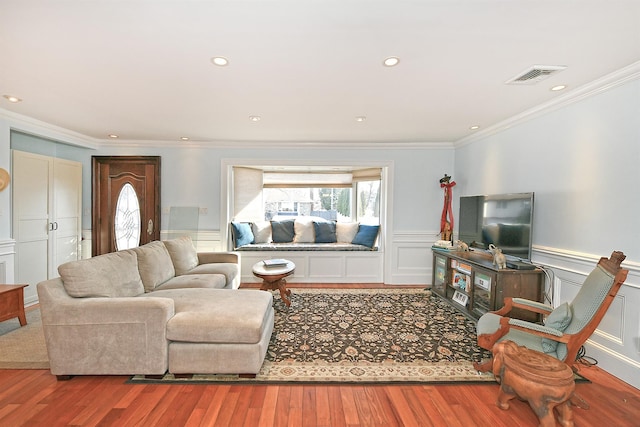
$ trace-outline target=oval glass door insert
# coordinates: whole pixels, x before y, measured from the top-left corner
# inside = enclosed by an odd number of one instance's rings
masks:
[[[114,222],[114,231],[116,247],[117,250],[122,250],[139,247],[141,227],[140,207],[137,195],[135,189],[130,183],[126,183],[121,190],[117,200]]]

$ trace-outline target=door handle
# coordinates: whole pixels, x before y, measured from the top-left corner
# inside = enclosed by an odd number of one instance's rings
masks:
[[[148,235],[152,235],[154,228],[153,224],[153,220],[151,219],[150,218],[148,222],[147,231]]]

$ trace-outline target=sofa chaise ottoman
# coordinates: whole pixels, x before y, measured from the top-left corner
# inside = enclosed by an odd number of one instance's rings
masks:
[[[60,265],[59,272],[61,277],[41,282],[37,286],[51,373],[61,379],[76,375],[161,375],[167,373],[256,374],[262,365],[274,325],[273,296],[266,291],[233,289],[239,278],[238,257],[234,253],[197,254],[189,238],[163,242],[154,242],[135,249],[116,252]],[[213,261],[217,257],[221,262],[200,263],[204,260]]]

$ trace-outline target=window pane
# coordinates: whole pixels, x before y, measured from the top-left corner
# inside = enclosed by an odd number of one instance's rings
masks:
[[[121,250],[133,248],[139,246],[141,225],[140,212],[140,208],[137,195],[132,185],[127,182],[122,188],[117,201],[114,226],[116,249]]]
[[[380,223],[380,181],[364,181],[356,183],[357,199],[357,220],[362,223],[375,225]]]
[[[338,221],[351,221],[351,188],[263,188],[265,220],[280,219],[293,216],[315,216]]]

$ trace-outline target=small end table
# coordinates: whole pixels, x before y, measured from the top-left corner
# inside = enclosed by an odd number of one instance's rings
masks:
[[[27,284],[10,285],[0,284],[0,321],[7,320],[16,317],[18,317],[21,326],[25,326],[27,323],[24,308],[24,288],[28,286]]]
[[[295,265],[292,261],[286,260],[282,260],[286,263],[284,265],[270,266],[267,267],[263,261],[258,262],[252,267],[252,271],[255,276],[262,279],[263,283],[260,289],[263,290],[279,290],[282,301],[289,307],[291,303],[288,297],[291,295],[291,291],[286,288],[286,282],[285,278],[293,274],[295,270]]]
[[[528,402],[530,406],[539,418],[539,427],[556,427],[554,412],[554,408],[558,411],[559,423],[564,427],[574,427],[573,414],[570,401],[574,397],[575,383],[573,371],[567,364],[549,355],[518,345],[511,341],[505,340],[493,346],[493,372],[500,384],[500,388],[497,401],[497,406],[504,410],[508,409],[510,400],[517,397]]]

